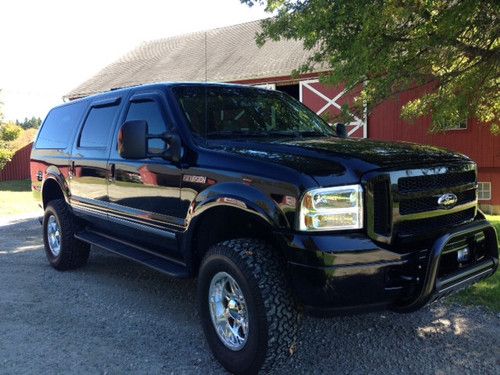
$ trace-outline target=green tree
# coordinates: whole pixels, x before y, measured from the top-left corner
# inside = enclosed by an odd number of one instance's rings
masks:
[[[0,141],[7,142],[11,142],[18,138],[19,136],[23,130],[21,127],[12,122],[7,123],[3,124],[0,127]]]
[[[23,129],[14,123],[6,123],[0,125],[0,170],[2,170],[6,164],[10,161],[15,152],[11,147],[11,143],[17,139],[21,133],[22,133]]]
[[[0,171],[3,170],[3,169],[8,162],[12,159],[13,153],[12,151],[5,149],[0,147]]]
[[[5,142],[0,138],[0,171],[2,170],[7,162],[11,160],[12,154],[9,150],[5,149]],[[3,113],[2,108],[3,104],[4,103],[0,102],[0,127],[2,127],[3,117]]]
[[[421,116],[432,115],[432,130],[439,131],[473,117],[489,125],[492,133],[500,134],[500,1],[493,0],[239,0],[247,4],[266,4],[266,10],[275,16],[263,21],[263,31],[257,35],[257,42],[262,45],[266,40],[293,39],[302,40],[306,49],[312,50],[312,56],[307,64],[297,69],[296,73],[309,72],[314,66],[327,68],[330,72],[321,79],[326,83],[336,84],[344,83],[353,88],[363,84],[363,90],[357,102],[358,110],[365,101],[371,109],[383,100],[413,87],[423,87],[427,89],[424,95],[403,106],[402,117],[408,120],[413,120]]]
[[[20,126],[24,129],[28,129],[32,128],[37,129],[39,128],[42,122],[41,118],[39,117],[32,116],[29,120],[26,116],[23,122],[16,120],[16,124]]]
[[[3,121],[3,116],[4,118],[2,109],[3,105],[3,102],[0,101],[0,125],[1,125]],[[2,91],[0,88],[0,97],[1,95],[1,91]]]

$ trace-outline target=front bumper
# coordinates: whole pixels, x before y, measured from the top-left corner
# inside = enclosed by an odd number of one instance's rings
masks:
[[[361,233],[327,234],[302,234],[280,235],[288,262],[289,274],[294,291],[299,300],[307,309],[315,312],[338,313],[365,311],[388,308],[403,312],[413,311],[433,300],[466,287],[493,274],[498,266],[498,248],[495,229],[485,220],[477,220],[471,223],[457,227],[436,239],[433,244],[418,248],[383,247]],[[461,263],[457,258],[457,252],[465,247],[469,249],[470,259]]]

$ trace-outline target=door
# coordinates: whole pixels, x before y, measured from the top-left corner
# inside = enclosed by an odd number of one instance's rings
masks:
[[[300,101],[312,110],[318,115],[326,118],[328,122],[332,124],[338,121],[342,111],[342,107],[347,104],[351,106],[356,98],[359,94],[361,87],[358,87],[353,90],[347,91],[343,85],[331,86],[326,86],[320,83],[318,79],[299,81],[299,97]],[[348,128],[348,136],[356,138],[367,138],[367,120],[366,113],[358,117],[355,113],[350,113],[353,117],[352,121],[346,124]]]
[[[143,246],[158,253],[168,255],[176,255],[177,246],[175,233],[184,227],[184,219],[180,204],[180,193],[181,171],[178,165],[160,157],[152,157],[139,160],[128,160],[121,158],[117,150],[118,127],[115,133],[114,142],[109,161],[108,169],[112,172],[108,187],[109,201],[109,215],[110,225],[115,235]],[[162,92],[136,92],[130,99],[121,122],[136,120],[143,120],[148,123],[148,134],[161,134],[171,129],[170,117],[166,110],[166,101]],[[150,139],[148,143],[149,152],[161,152],[165,146],[164,142],[159,139]]]
[[[120,107],[121,97],[112,97],[91,103],[79,133],[76,137],[70,162],[69,180],[71,194],[70,203],[76,214],[89,220],[89,223],[98,226],[105,226],[106,222],[108,200],[107,187],[107,179],[108,175],[107,162],[111,146],[111,140]]]

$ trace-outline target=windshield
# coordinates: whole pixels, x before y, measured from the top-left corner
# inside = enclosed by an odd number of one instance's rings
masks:
[[[336,136],[335,132],[328,124],[302,104],[294,99],[279,92],[248,87],[198,86],[187,85],[174,87],[174,93],[193,133],[199,137],[206,139],[219,139],[223,138],[236,139],[284,137],[303,138],[301,137]]]

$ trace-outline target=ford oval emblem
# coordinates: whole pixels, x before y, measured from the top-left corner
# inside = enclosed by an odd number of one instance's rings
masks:
[[[457,204],[458,199],[456,195],[452,193],[447,193],[439,197],[437,202],[440,208],[447,209],[449,209],[453,207]]]

